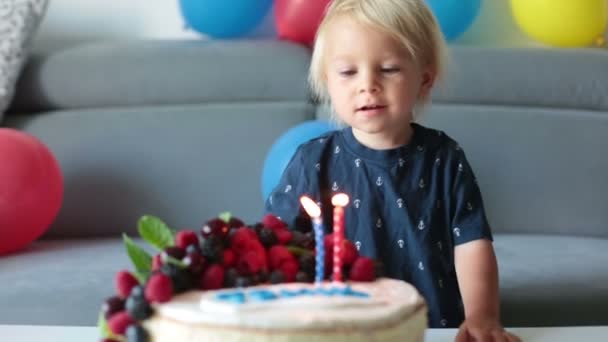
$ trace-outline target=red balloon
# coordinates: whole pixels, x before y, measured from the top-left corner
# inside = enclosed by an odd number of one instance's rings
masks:
[[[316,32],[325,12],[325,9],[332,0],[276,0],[275,5],[275,18],[278,35],[280,39],[285,39],[311,46],[313,45]]]
[[[14,129],[0,128],[0,256],[21,249],[39,237],[45,232],[56,217],[59,211],[63,197],[63,180],[58,163],[47,147],[35,137]]]

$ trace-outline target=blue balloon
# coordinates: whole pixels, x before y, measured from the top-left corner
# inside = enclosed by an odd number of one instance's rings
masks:
[[[272,6],[273,0],[180,0],[180,7],[182,15],[189,27],[199,32],[210,36],[214,38],[233,38],[241,36],[254,29],[265,17]]]
[[[337,128],[335,125],[325,121],[316,120],[312,121],[306,121],[291,128],[277,139],[271,148],[265,160],[262,175],[262,194],[265,201],[278,184],[283,173],[287,165],[300,145],[323,134],[334,130]]]
[[[481,0],[427,0],[427,2],[437,19],[440,25],[446,40],[450,41],[457,38],[469,28],[479,14],[481,6]]]

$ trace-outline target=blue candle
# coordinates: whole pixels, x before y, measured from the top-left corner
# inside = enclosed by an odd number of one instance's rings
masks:
[[[325,250],[324,249],[324,230],[320,207],[311,199],[309,197],[303,196],[300,200],[303,207],[312,220],[315,237],[315,247],[316,251],[315,283],[319,286],[322,282],[325,274],[324,267]]]

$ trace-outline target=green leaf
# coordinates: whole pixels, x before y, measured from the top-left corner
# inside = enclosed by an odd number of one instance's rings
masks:
[[[110,338],[111,332],[109,329],[107,322],[102,311],[100,311],[98,318],[98,323],[97,325],[100,331],[100,335],[104,338]]]
[[[294,256],[299,257],[303,255],[312,254],[313,254],[313,251],[301,247],[293,246],[286,246],[286,247],[290,253],[292,253]]]
[[[139,276],[148,274],[151,272],[152,262],[152,258],[145,250],[140,247],[132,240],[127,235],[123,233],[123,239],[128,255],[132,262],[137,272],[135,274]]]
[[[188,267],[188,265],[184,262],[169,255],[166,255],[165,258],[167,259],[165,259],[167,263],[175,265],[179,267],[180,268],[184,269]]]
[[[219,214],[218,217],[225,222],[228,223],[232,217],[232,214],[229,212],[223,212]]]
[[[147,215],[140,218],[138,224],[138,232],[143,239],[151,245],[161,251],[168,247],[175,245],[174,233],[163,221],[156,217]]]

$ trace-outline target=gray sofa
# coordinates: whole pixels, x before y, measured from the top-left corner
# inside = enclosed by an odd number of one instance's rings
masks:
[[[122,231],[135,236],[137,218],[145,213],[159,216],[175,228],[199,228],[205,220],[227,209],[251,223],[262,215],[260,180],[264,158],[274,140],[289,128],[303,121],[325,116],[326,111],[310,101],[305,80],[310,52],[301,46],[275,41],[133,41],[90,44],[32,56],[22,75],[10,112],[3,118],[2,126],[24,130],[44,140],[59,160],[65,179],[65,200],[58,219],[41,239],[22,252],[0,258],[0,324],[94,325],[103,299],[112,294],[114,273],[130,266],[120,238]],[[495,247],[499,262],[503,322],[509,326],[608,325],[608,93],[608,52],[597,50],[517,49],[453,47],[450,74],[433,95],[434,104],[421,123],[444,130],[462,144],[477,174],[495,236]]]

